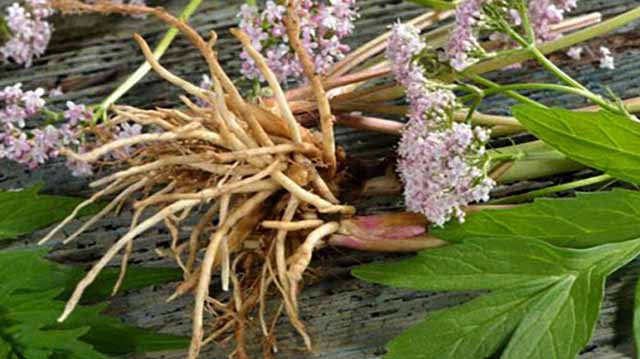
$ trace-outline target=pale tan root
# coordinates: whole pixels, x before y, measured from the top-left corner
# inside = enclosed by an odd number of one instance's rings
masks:
[[[333,125],[334,119],[331,110],[328,98],[323,86],[321,77],[316,73],[313,61],[301,42],[299,32],[300,26],[298,17],[295,8],[296,1],[288,1],[288,12],[284,19],[286,25],[289,41],[300,61],[303,67],[304,72],[311,84],[316,100],[320,117],[320,125],[323,137],[323,158],[328,167],[332,177],[335,173],[337,165],[335,150],[335,139],[333,129]]]
[[[203,330],[204,301],[208,293],[208,289],[211,277],[212,265],[220,242],[228,230],[239,220],[244,216],[249,215],[253,209],[270,196],[274,192],[260,192],[249,199],[231,213],[229,217],[213,235],[208,246],[202,263],[200,277],[196,290],[193,323],[192,338],[188,356],[189,359],[196,359],[200,351],[203,338]]]
[[[116,181],[104,189],[94,194],[88,199],[78,205],[72,212],[69,216],[68,216],[53,229],[42,239],[37,243],[41,245],[47,242],[65,226],[77,216],[82,209],[94,203],[99,199],[104,196],[110,194],[123,188],[131,184],[131,181]]]
[[[133,250],[133,241],[129,241],[126,246],[121,262],[121,267],[118,278],[113,288],[112,292],[112,296],[116,295],[122,285],[126,275],[127,270],[128,262]],[[144,207],[135,211],[133,215],[129,230],[133,230],[137,225],[140,217],[146,208]],[[162,189],[153,195],[160,195],[169,191],[173,189],[175,185],[175,181],[170,183]]]
[[[272,172],[276,171],[280,163],[276,161],[261,171],[250,177],[221,186],[214,188],[206,189],[196,193],[177,193],[154,197],[142,201],[135,204],[136,207],[141,206],[147,206],[164,202],[179,200],[190,199],[211,200],[224,194],[243,187],[249,187],[253,184],[271,175]]]
[[[149,182],[149,178],[145,178],[133,184],[127,188],[123,191],[98,213],[90,219],[83,223],[81,227],[63,241],[63,244],[66,244],[72,241],[85,231],[91,226],[110,212],[121,202],[125,200],[133,193],[144,187]]]
[[[207,101],[208,97],[206,93],[207,91],[199,87],[192,85],[189,81],[184,80],[170,72],[159,63],[155,58],[152,51],[144,39],[138,33],[134,33],[133,37],[141,49],[147,61],[157,74],[169,82],[181,88],[186,92]]]
[[[322,239],[336,232],[340,229],[340,224],[337,222],[328,222],[310,233],[307,237],[304,242],[296,251],[290,260],[291,263],[287,274],[291,283],[297,283],[302,279],[302,275],[310,263],[314,248],[319,244]]]
[[[287,122],[290,133],[290,138],[296,143],[301,143],[302,139],[298,123],[290,109],[283,91],[277,79],[273,73],[268,67],[264,58],[252,45],[249,36],[241,30],[237,29],[231,29],[232,34],[239,40],[247,51],[247,52],[255,62],[273,92],[281,114]]]
[[[277,281],[270,262],[265,263],[273,279],[274,277],[274,283],[281,294],[283,301],[283,305],[287,314],[289,321],[303,339],[306,348],[310,351],[312,350],[312,344],[310,336],[306,331],[304,323],[300,320],[296,303],[297,302],[296,298],[290,298],[291,294],[283,285],[289,281],[286,278],[284,282]],[[273,331],[273,325],[275,325],[275,321],[273,322],[271,331]],[[287,288],[290,286],[287,283]]]
[[[289,221],[263,221],[261,224],[264,228],[291,231],[296,231],[308,229],[313,229],[318,227],[324,223],[324,221],[317,219],[313,220]]]
[[[215,202],[200,219],[199,221],[191,233],[189,241],[189,252],[187,262],[186,264],[187,272],[192,275],[193,267],[196,260],[197,252],[199,248],[199,239],[206,226],[210,225],[212,221],[214,216],[217,214],[220,207],[220,202]]]
[[[285,310],[292,325],[311,350],[311,341],[299,317],[297,302],[298,281],[293,280],[300,266],[306,268],[310,259],[301,256],[311,244],[332,233],[331,226],[320,219],[319,213],[353,214],[355,208],[341,205],[333,191],[337,189],[335,146],[332,135],[312,133],[297,122],[278,82],[243,33],[235,32],[255,59],[278,99],[277,107],[263,108],[246,102],[221,67],[212,48],[216,35],[207,43],[192,27],[160,9],[101,2],[95,5],[82,4],[74,0],[52,0],[64,10],[93,11],[152,14],[181,31],[201,53],[207,62],[213,83],[212,89],[201,89],[168,71],[153,57],[147,44],[139,35],[134,36],[149,63],[162,77],[190,94],[208,102],[200,107],[186,96],[180,97],[187,110],[167,109],[142,110],[120,106],[112,124],[130,122],[162,128],[166,133],[147,134],[124,139],[113,139],[108,131],[94,130],[107,143],[84,154],[69,154],[70,158],[116,167],[124,165],[128,168],[94,182],[93,186],[112,186],[123,181],[130,187],[143,179],[154,184],[141,191],[122,191],[113,203],[121,203],[129,197],[142,198],[133,205],[136,211],[129,231],[114,244],[78,284],[60,319],[67,317],[86,288],[113,258],[124,249],[120,278],[115,289],[121,285],[135,237],[157,223],[164,222],[171,237],[171,248],[163,254],[172,257],[184,270],[184,280],[170,299],[194,291],[193,332],[188,356],[194,359],[203,345],[214,340],[224,342],[235,335],[238,345],[235,356],[247,358],[245,328],[254,310],[259,306],[260,323],[270,349],[276,350],[272,325],[269,329],[264,313],[268,294],[281,292],[283,301],[274,321]],[[212,276],[217,270],[221,275],[223,290],[233,289],[231,300],[227,304],[211,298],[209,292]],[[130,158],[104,161],[103,156],[122,147],[143,144]],[[184,220],[201,215],[187,240],[181,240],[178,235],[189,223]],[[138,224],[143,209],[151,205],[166,207]],[[205,338],[204,329],[205,314],[215,317],[212,335]],[[168,182],[176,183],[171,189],[146,196],[153,188]],[[326,108],[321,110],[326,125],[332,111],[325,100]],[[331,176],[326,180],[319,173],[328,163]],[[311,234],[300,247],[298,237],[310,230]],[[205,204],[206,213],[190,213]],[[325,155],[329,144],[333,150],[333,156]],[[216,227],[212,221],[219,211],[219,220]],[[265,245],[271,246],[265,256]]]
[[[84,291],[95,279],[100,272],[110,261],[126,244],[137,236],[158,223],[168,216],[185,208],[197,205],[199,201],[195,200],[183,200],[175,203],[163,209],[148,219],[143,222],[118,240],[92,268],[86,275],[77,285],[70,299],[68,300],[63,313],[58,319],[59,322],[64,321],[71,313],[79,301]]]
[[[315,206],[322,213],[343,213],[350,214],[355,212],[355,208],[348,206],[343,206],[335,205],[308,191],[303,188],[280,171],[274,171],[271,175],[272,179],[278,183],[301,201],[309,203]]]
[[[205,154],[203,155],[177,156],[166,157],[153,162],[142,165],[131,167],[127,169],[110,175],[90,183],[90,187],[98,187],[118,179],[130,177],[135,175],[147,173],[164,167],[178,165],[188,165],[194,162],[200,162],[211,158],[211,156]]]
[[[259,156],[267,154],[284,154],[294,152],[299,152],[312,157],[317,156],[318,152],[316,147],[309,144],[302,143],[300,144],[283,144],[266,147],[255,148],[231,152],[220,153],[214,156],[216,160],[223,163],[246,159],[255,156]]]
[[[221,248],[221,282],[222,290],[225,292],[229,290],[230,270],[229,245],[228,247],[228,236],[224,236],[222,241]],[[229,209],[231,198],[231,194],[227,193],[221,197],[220,214],[219,219],[220,223],[224,223],[226,221]]]
[[[223,145],[219,135],[210,131],[200,130],[194,130],[186,132],[167,132],[159,134],[143,134],[127,138],[115,140],[84,154],[77,154],[67,149],[61,149],[61,154],[77,161],[90,162],[94,162],[104,155],[123,147],[158,141],[173,141],[181,139],[198,139],[209,142],[216,145]]]

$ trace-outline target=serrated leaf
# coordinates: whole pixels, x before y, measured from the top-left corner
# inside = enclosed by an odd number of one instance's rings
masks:
[[[636,184],[640,183],[640,153],[637,149],[637,145],[640,140],[640,123],[631,120],[626,117],[603,111],[597,112],[579,112],[556,108],[546,109],[528,105],[518,105],[513,107],[514,116],[519,120],[526,129],[548,144],[554,147],[571,159],[587,166],[601,170],[614,177]]]
[[[98,351],[110,355],[123,355],[133,353],[139,354],[147,352],[166,351],[186,348],[190,342],[187,337],[155,333],[150,330],[125,325],[116,318],[106,316],[101,313],[106,309],[106,304],[100,304],[95,306],[85,307],[80,307],[64,322],[53,326],[56,328],[65,329],[88,326],[89,330],[80,339],[94,346]]]
[[[79,198],[58,196],[44,195],[37,194],[42,187],[40,185],[18,191],[0,191],[0,240],[10,239],[14,239],[21,235],[27,234],[64,219],[83,199]],[[87,215],[99,211],[100,205],[91,205],[82,211],[80,215]]]
[[[428,320],[424,321],[409,329],[391,341],[387,346],[389,358],[464,358],[470,353],[474,353],[477,358],[486,358],[503,348],[525,314],[525,310],[545,286],[541,285],[502,291],[486,295],[454,308],[437,312],[431,315]],[[479,338],[480,333],[484,333],[484,337]],[[422,340],[416,338],[425,338]]]
[[[634,339],[636,351],[640,357],[640,280],[638,280],[635,288],[634,305],[633,328]]]
[[[565,249],[536,239],[516,238],[487,240],[487,238],[465,240],[461,243],[421,253],[415,258],[397,263],[365,265],[354,270],[354,276],[373,282],[406,288],[429,290],[493,290],[491,294],[454,309],[441,312],[399,337],[399,342],[391,341],[387,359],[433,359],[447,357],[476,359],[489,356],[505,345],[501,358],[506,359],[537,358],[574,359],[582,347],[587,344],[592,334],[602,301],[605,277],[640,254],[640,239],[603,245],[587,249]],[[428,336],[441,334],[441,341]],[[490,328],[498,334],[495,338]],[[400,348],[408,345],[414,349]],[[454,353],[453,357],[442,353]]]
[[[40,279],[30,280],[32,276],[46,278],[48,274],[47,267],[57,267],[52,263],[48,263],[41,259],[38,252],[32,251],[13,251],[0,253],[0,268],[11,268],[11,260],[20,259],[21,264],[31,268],[25,272],[12,272],[4,270],[0,274],[0,329],[0,346],[5,353],[7,357],[43,359],[58,357],[73,359],[106,359],[107,357],[79,338],[87,332],[88,328],[80,327],[62,331],[49,328],[64,307],[64,303],[55,299],[60,293],[62,289],[44,290],[38,290],[38,285],[42,283]],[[52,270],[52,272],[60,273],[60,271]],[[21,282],[20,278],[26,278]]]
[[[538,199],[534,202],[508,209],[492,210],[485,210],[469,214],[463,224],[451,222],[443,228],[432,228],[432,235],[448,241],[459,242],[466,238],[530,238],[543,240],[561,247],[584,248],[607,243],[626,241],[640,236],[640,192],[619,189],[607,192],[577,193],[576,198],[547,199]]]
[[[56,320],[64,306],[64,302],[59,299],[66,286],[83,274],[79,268],[66,267],[42,259],[43,251],[0,251],[0,353],[9,358],[29,358],[100,359],[107,358],[105,354],[112,355],[181,349],[188,344],[186,338],[169,335],[156,334],[149,330],[136,328],[122,324],[119,320],[101,314],[105,308],[104,304],[89,307],[80,306],[66,322],[59,324]],[[147,279],[141,276],[151,274],[152,268],[133,275],[128,287],[133,288],[165,278],[169,275],[169,270],[162,270],[159,276],[152,275]],[[103,292],[113,284],[113,276],[107,276],[103,281],[102,288],[94,287],[96,298],[102,296]],[[133,274],[137,272],[134,268],[130,268]]]

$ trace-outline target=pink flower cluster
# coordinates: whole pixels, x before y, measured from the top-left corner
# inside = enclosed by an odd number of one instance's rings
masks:
[[[486,176],[484,168],[487,162],[485,146],[489,138],[489,132],[481,128],[473,128],[467,124],[452,122],[452,114],[456,104],[455,95],[449,90],[440,87],[426,78],[422,67],[417,60],[424,47],[416,29],[407,25],[397,24],[393,27],[387,50],[387,56],[397,81],[405,87],[410,107],[409,119],[403,130],[398,150],[399,159],[398,170],[404,185],[404,194],[406,205],[408,210],[424,214],[433,224],[442,225],[453,217],[464,220],[464,212],[462,208],[471,202],[488,200],[494,182]]]
[[[62,147],[69,147],[82,153],[99,144],[95,143],[92,147],[82,140],[83,128],[94,116],[93,111],[82,104],[76,104],[70,101],[66,103],[67,108],[62,115],[64,122],[57,127],[50,123],[41,128],[27,129],[27,121],[39,121],[46,104],[44,97],[45,91],[41,88],[24,92],[20,83],[19,83],[0,90],[0,159],[6,159],[20,163],[34,169],[48,161],[57,158]],[[135,124],[122,123],[109,130],[113,133],[112,137],[116,139],[126,138],[138,135],[142,132],[142,126]],[[92,168],[88,163],[68,160],[66,164],[75,176],[84,176],[92,174]],[[109,155],[114,159],[123,159],[132,154],[135,149],[131,147],[125,147]]]
[[[309,0],[300,0],[297,4],[297,14],[300,18],[301,28],[301,39],[304,47],[313,57],[317,71],[322,74],[326,73],[335,62],[343,57],[349,51],[349,47],[341,42],[343,38],[351,34],[354,26],[354,21],[357,17],[355,0],[329,0],[325,3]],[[299,78],[303,72],[302,67],[289,44],[283,18],[286,14],[286,8],[273,1],[268,0],[262,13],[256,6],[246,4],[242,6],[238,16],[240,20],[239,27],[251,37],[253,46],[264,54],[268,64],[282,84],[289,80]],[[246,52],[242,52],[241,57],[243,61],[241,72],[246,78],[263,80],[251,57]]]
[[[476,62],[479,55],[485,53],[478,41],[478,33],[489,28],[488,24],[492,21],[483,10],[484,6],[500,2],[493,0],[462,0],[456,11],[456,22],[450,36],[446,51],[452,67],[457,71],[461,71]],[[552,26],[563,21],[565,13],[576,7],[577,0],[529,0],[528,5],[528,14],[531,26],[534,30],[537,40],[542,41],[552,40],[561,35],[551,32]],[[522,25],[522,20],[518,11],[514,9],[505,9],[503,17],[516,28]],[[508,43],[509,37],[501,33],[492,33],[491,39],[498,39]]]
[[[558,37],[559,35],[551,31],[551,26],[560,23],[564,18],[564,14],[577,6],[577,0],[534,0],[529,1],[528,8],[531,24],[534,29],[538,39],[544,41],[552,40]]]
[[[7,42],[0,47],[0,56],[6,60],[10,59],[19,64],[30,67],[34,59],[44,54],[51,37],[52,31],[52,27],[46,19],[54,13],[48,0],[26,0],[26,8],[14,2],[7,10],[6,23],[11,36]]]
[[[475,57],[473,53],[481,48],[478,42],[476,32],[479,25],[484,21],[483,16],[482,7],[488,0],[465,0],[460,4],[456,10],[455,26],[450,35],[446,50],[451,66],[458,71],[461,71],[473,63]]]
[[[70,110],[64,113],[69,121],[59,128],[49,124],[42,129],[38,128],[30,130],[25,129],[26,121],[36,118],[44,108],[46,102],[43,98],[45,91],[41,88],[31,91],[23,91],[20,83],[5,87],[0,93],[0,159],[6,158],[26,165],[32,169],[58,156],[59,147],[77,143],[76,128],[79,120],[66,116],[67,112],[72,113],[78,113]]]

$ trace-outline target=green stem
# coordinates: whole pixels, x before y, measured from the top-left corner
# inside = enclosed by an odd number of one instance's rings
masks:
[[[634,9],[610,19],[582,30],[566,35],[555,40],[540,44],[538,48],[542,54],[547,54],[579,44],[595,37],[600,36],[628,24],[636,19],[640,18],[640,6]],[[479,74],[496,70],[501,69],[507,66],[522,62],[533,57],[533,55],[530,50],[525,48],[508,56],[504,56],[495,58],[473,65],[466,70],[470,73]]]
[[[150,71],[152,66],[146,61],[133,73],[113,92],[99,105],[96,111],[96,117],[105,116],[108,109],[112,105],[124,95]],[[162,57],[169,47],[172,42],[180,31],[176,27],[171,27],[165,34],[154,51],[153,54],[155,59],[158,60]],[[186,7],[182,11],[179,17],[180,20],[185,21],[195,12],[203,0],[190,0]]]
[[[578,88],[555,84],[535,83],[524,83],[522,84],[510,84],[492,88],[484,91],[485,96],[487,96],[498,93],[510,91],[527,90],[550,90],[582,96],[588,99],[594,103],[608,110],[616,113],[620,112],[619,108],[613,105],[598,95],[590,91]]]
[[[485,96],[487,93],[487,91],[500,92],[504,92],[504,94],[514,99],[519,102],[539,107],[547,108],[545,106],[533,100],[514,91],[509,90],[501,91],[504,86],[500,85],[481,76],[475,74],[464,72],[463,75],[467,77],[473,81],[478,83],[489,88],[489,90],[485,90]]]
[[[45,124],[51,124],[56,123],[63,119],[64,117],[62,114],[45,108],[41,109],[41,113],[45,116],[46,120]]]
[[[491,204],[507,204],[523,202],[539,197],[555,193],[574,189],[604,182],[614,179],[614,178],[605,174],[603,175],[597,176],[549,187],[522,194],[502,198],[490,201]]]
[[[586,167],[568,159],[552,147],[541,141],[535,141],[494,149],[487,151],[490,156],[495,152],[506,154],[511,154],[524,153],[523,160],[515,160],[508,170],[495,180],[500,183],[509,183],[546,177],[563,173],[575,172]]]
[[[431,7],[435,9],[442,10],[452,10],[456,8],[457,7],[458,1],[452,1],[454,2],[449,1],[439,0],[411,0],[411,2],[424,6]]]
[[[588,89],[568,75],[558,67],[543,54],[534,44],[529,45],[530,50],[535,59],[546,69],[554,75],[559,79],[564,82],[568,85],[584,91],[589,91]]]

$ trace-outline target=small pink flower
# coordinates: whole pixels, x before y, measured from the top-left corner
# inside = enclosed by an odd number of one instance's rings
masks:
[[[63,114],[66,120],[73,125],[75,125],[82,122],[91,120],[93,117],[93,110],[89,109],[83,104],[77,105],[71,101],[67,101],[66,105],[67,109]]]
[[[567,52],[567,56],[574,60],[580,60],[582,56],[583,51],[584,51],[583,47],[579,46],[575,46],[577,47],[571,47]]]
[[[12,36],[4,45],[0,47],[0,55],[5,59],[9,59],[26,67],[30,67],[34,59],[44,54],[50,40],[53,28],[47,20],[53,13],[53,11],[48,0],[29,0],[27,3],[29,11],[24,7],[16,3],[12,4],[7,10],[7,26]]]
[[[419,62],[419,56],[425,47],[416,29],[407,25],[397,24],[393,26],[386,53],[397,82],[404,86],[409,104],[408,121],[403,130],[398,149],[398,172],[404,184],[405,203],[408,210],[424,214],[433,224],[442,225],[453,217],[462,221],[464,217],[463,207],[472,202],[487,201],[494,182],[486,177],[484,166],[487,160],[485,153],[485,145],[489,139],[489,132],[481,128],[472,128],[469,124],[453,123],[451,115],[456,106],[456,98],[452,92],[427,79],[422,66]]]
[[[599,51],[601,56],[599,60],[600,64],[599,65],[600,68],[607,69],[611,69],[611,70],[615,69],[615,60],[611,54],[611,51],[606,47],[600,47]]]
[[[330,0],[322,3],[308,0],[298,2],[297,14],[300,19],[301,27],[300,33],[303,46],[312,56],[318,72],[323,74],[327,72],[335,62],[343,58],[349,50],[348,46],[342,43],[342,39],[353,32],[353,21],[357,18],[357,14],[354,0]],[[243,5],[238,15],[240,28],[249,35],[252,40],[252,45],[264,54],[270,67],[274,72],[279,81],[283,83],[289,80],[301,78],[303,71],[302,67],[289,44],[283,19],[286,14],[286,8],[270,0],[265,3],[265,8],[261,13],[256,6]],[[241,73],[247,78],[263,81],[261,74],[250,57],[244,51],[241,55],[242,60]]]

